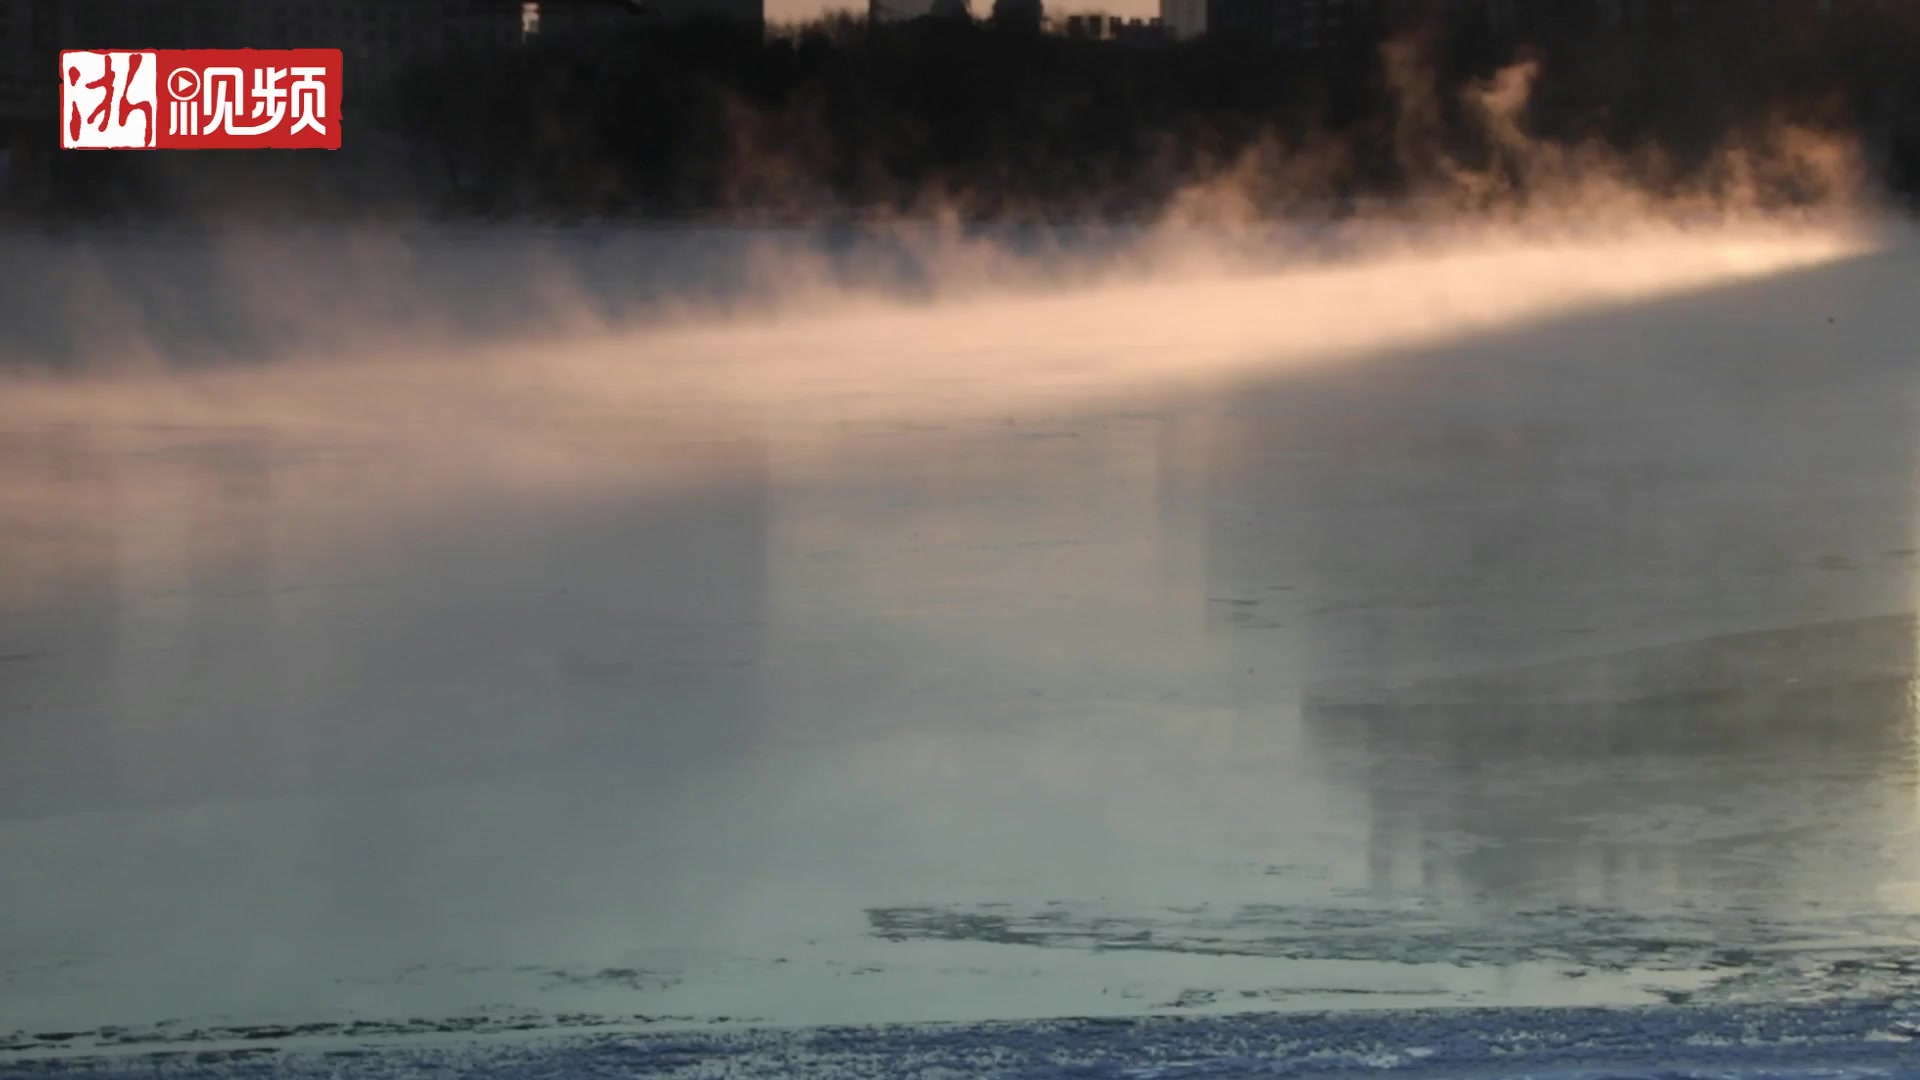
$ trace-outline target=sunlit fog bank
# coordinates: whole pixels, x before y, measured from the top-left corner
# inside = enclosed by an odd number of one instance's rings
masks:
[[[48,286],[68,294],[14,323],[4,425],[27,455],[50,431],[127,452],[165,429],[224,431],[379,458],[382,481],[337,508],[349,518],[385,484],[453,500],[501,484],[535,493],[576,484],[628,492],[698,488],[730,444],[853,422],[977,419],[1001,412],[1111,404],[1253,376],[1350,362],[1569,313],[1652,300],[1863,254],[1897,240],[1897,226],[1861,220],[1745,221],[1688,225],[1642,221],[1606,229],[1368,224],[1231,230],[1179,224],[1138,232],[994,235],[923,229],[849,240],[789,234],[522,233],[92,237],[50,257],[77,272]],[[61,482],[15,460],[7,506],[22,523],[56,521],[68,511]],[[14,594],[39,577],[38,560],[74,557],[57,541],[38,557],[20,557],[37,530],[18,532],[2,579]],[[605,437],[628,449],[620,456],[578,454],[580,442]],[[33,342],[34,323],[63,322],[65,340]]]

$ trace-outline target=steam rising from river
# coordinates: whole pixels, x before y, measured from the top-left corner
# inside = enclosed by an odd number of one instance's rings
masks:
[[[584,302],[565,276],[548,271],[534,286],[550,299],[538,330],[480,342],[432,319],[344,336],[342,319],[296,339],[313,342],[273,362],[192,365],[141,338],[136,320],[74,370],[18,370],[3,376],[8,430],[78,432],[97,451],[122,457],[166,427],[243,433],[298,452],[365,453],[386,461],[390,491],[360,485],[330,496],[328,518],[341,521],[415,516],[422,491],[434,491],[437,504],[524,494],[671,491],[724,483],[741,458],[728,447],[779,442],[787,468],[806,469],[821,434],[844,424],[974,420],[1017,410],[1124,405],[1146,395],[1327,364],[1386,363],[1392,351],[1606,305],[1629,304],[1847,257],[1875,246],[1874,230],[1830,222],[1717,224],[1695,228],[1648,224],[1570,237],[1488,226],[1444,231],[1373,227],[1250,235],[1168,227],[1087,251],[1013,252],[994,242],[922,233],[912,243],[920,283],[908,291],[876,281],[869,266],[836,272],[803,238],[765,239],[742,265],[763,287],[727,304],[659,305],[646,315],[611,322]],[[10,536],[57,535],[91,510],[66,498],[62,481],[16,460],[8,466]],[[70,544],[15,541],[0,577],[0,604],[77,570]],[[537,239],[508,255],[512,267],[539,266]],[[578,452],[592,440],[626,448],[617,454]],[[250,259],[272,246],[251,238]]]
[[[888,252],[831,261],[803,237],[760,237],[741,265],[743,288],[729,298],[667,299],[642,314],[610,319],[579,295],[580,277],[553,263],[548,235],[525,233],[491,253],[503,275],[523,275],[520,291],[539,297],[538,314],[515,332],[475,342],[449,313],[408,306],[406,324],[350,325],[359,300],[309,312],[280,363],[206,363],[147,337],[139,320],[84,320],[96,336],[79,362],[56,369],[24,362],[7,374],[10,423],[192,423],[398,430],[493,443],[525,425],[602,418],[676,398],[709,426],[728,418],[780,424],[891,414],[923,416],[1035,399],[1121,396],[1158,384],[1341,361],[1587,308],[1642,301],[1860,254],[1881,244],[1886,232],[1857,222],[1721,223],[1691,228],[1649,223],[1556,236],[1521,228],[1351,226],[1337,229],[1242,232],[1171,226],[1093,245],[1037,251],[937,230],[894,235]],[[401,288],[427,303],[421,282],[350,284],[370,310]],[[249,259],[296,263],[300,254],[254,236],[246,240]],[[231,277],[267,297],[286,280],[255,272]],[[916,285],[881,280],[906,254]],[[617,234],[598,242],[645,249],[647,233]],[[383,241],[363,235],[347,242],[363,250]],[[254,296],[227,297],[250,310]]]
[[[1641,302],[1857,255],[1885,242],[1892,230],[1859,210],[1872,201],[1848,141],[1781,124],[1728,146],[1682,184],[1650,157],[1532,140],[1521,122],[1537,69],[1521,63],[1466,91],[1462,105],[1484,136],[1485,160],[1461,161],[1438,135],[1438,92],[1414,45],[1394,44],[1386,55],[1398,102],[1395,145],[1415,197],[1328,223],[1261,221],[1277,206],[1310,206],[1340,185],[1338,145],[1265,146],[1179,194],[1153,226],[1030,230],[961,228],[952,213],[858,230],[311,230],[229,229],[205,235],[25,239],[0,250],[0,275],[20,286],[0,299],[0,430],[79,432],[99,452],[127,451],[159,428],[215,428],[294,447],[361,448],[409,477],[387,491],[343,490],[331,517],[380,519],[431,489],[447,500],[502,486],[536,493],[558,486],[633,492],[721,483],[738,458],[722,447],[779,443],[787,463],[804,469],[820,432],[851,423],[933,423],[1027,410],[1121,404],[1171,390],[1330,364],[1386,363],[1391,352],[1575,312]],[[1,513],[35,523],[90,512],[62,501],[61,484],[15,462]],[[56,541],[0,566],[0,603],[72,555]],[[629,448],[619,455],[580,452],[592,439]]]

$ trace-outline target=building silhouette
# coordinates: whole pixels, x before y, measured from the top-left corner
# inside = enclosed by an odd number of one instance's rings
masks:
[[[1284,47],[1311,50],[1334,43],[1351,30],[1369,24],[1403,17],[1412,6],[1404,0],[1379,0],[1378,4],[1367,0],[1202,0],[1204,7],[1199,20],[1206,34],[1234,37]],[[1190,26],[1193,20],[1190,15],[1182,20]]]
[[[993,0],[991,20],[996,27],[1007,30],[1030,33],[1039,33],[1043,20],[1042,0]]]
[[[764,0],[539,0],[529,6],[529,23],[541,35],[594,35],[652,25],[673,25],[706,20],[722,21],[743,26],[761,27],[765,23]]]
[[[1177,41],[1191,40],[1205,35],[1208,29],[1207,18],[1208,0],[1161,0],[1161,21],[1170,36]]]
[[[1208,34],[1309,51],[1332,46],[1352,37],[1374,37],[1434,23],[1474,24],[1498,36],[1524,35],[1553,26],[1584,26],[1596,29],[1657,28],[1728,7],[1727,0],[1162,0],[1162,19],[1178,40]],[[1883,0],[1756,0],[1747,6],[1755,16],[1778,17],[1791,12],[1817,17],[1834,17],[1879,6]]]

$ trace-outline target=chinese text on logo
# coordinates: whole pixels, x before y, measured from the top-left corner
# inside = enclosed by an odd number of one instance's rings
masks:
[[[205,149],[228,148],[338,149],[341,145],[342,53],[336,49],[285,50],[74,50],[61,53],[61,135],[63,147],[101,149]]]

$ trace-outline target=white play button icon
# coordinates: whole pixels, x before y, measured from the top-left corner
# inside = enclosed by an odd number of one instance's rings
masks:
[[[200,89],[200,76],[195,70],[188,68],[177,68],[170,74],[167,86],[172,97],[179,100],[193,100],[198,97]]]

